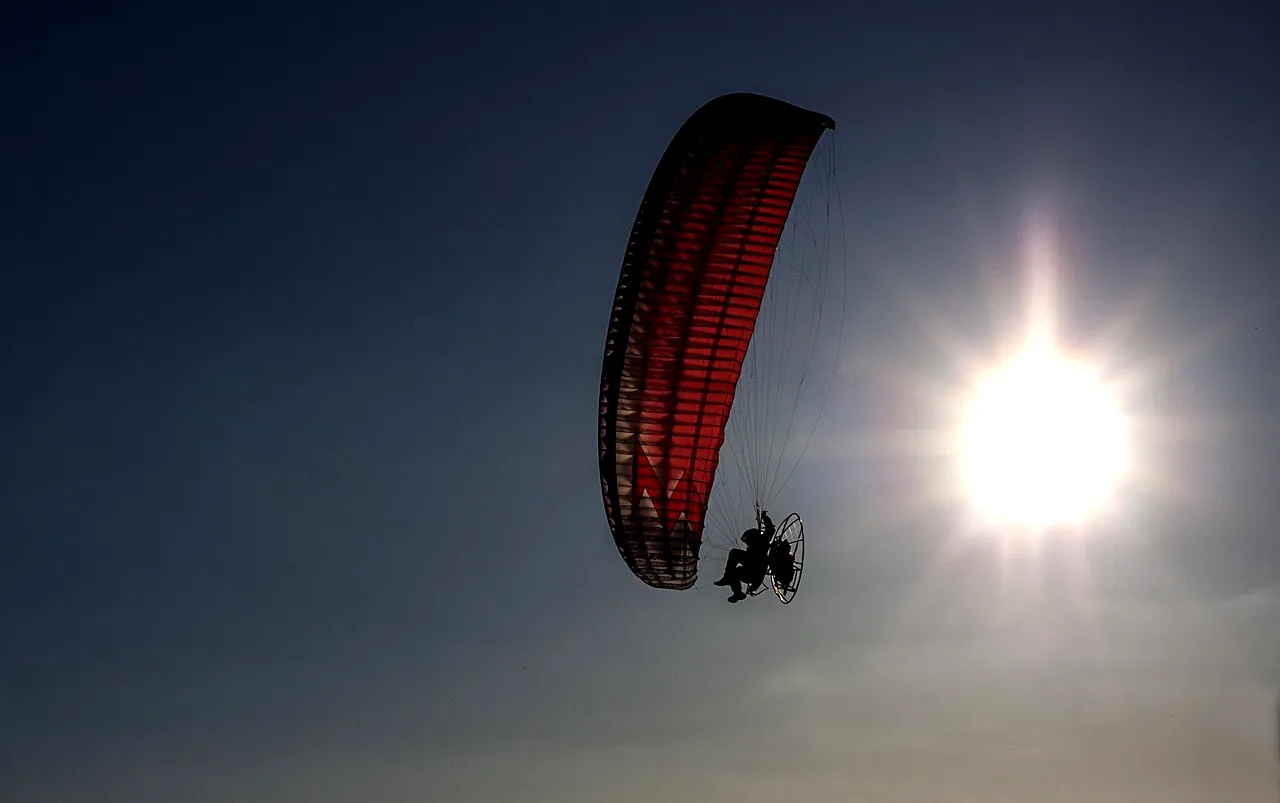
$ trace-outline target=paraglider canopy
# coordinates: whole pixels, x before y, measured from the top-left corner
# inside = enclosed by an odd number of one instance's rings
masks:
[[[821,136],[835,124],[828,116],[755,94],[731,94],[712,100],[695,112],[676,134],[655,170],[636,217],[620,271],[604,352],[599,409],[599,467],[606,514],[616,546],[629,568],[644,582],[657,588],[686,589],[695,584],[708,500],[725,438],[725,430],[780,238],[809,159]]]

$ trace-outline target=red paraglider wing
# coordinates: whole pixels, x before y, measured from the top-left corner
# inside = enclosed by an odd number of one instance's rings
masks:
[[[714,99],[695,112],[675,136],[656,169],[637,214],[620,273],[605,347],[600,398],[600,472],[606,512],[616,545],[630,569],[644,582],[657,588],[686,589],[694,585],[707,503],[725,436],[725,428],[778,243],[806,165],[820,137],[835,124],[829,117],[776,100],[752,94],[733,94]]]

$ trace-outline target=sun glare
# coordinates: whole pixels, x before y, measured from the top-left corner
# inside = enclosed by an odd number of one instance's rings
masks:
[[[1049,353],[1029,354],[985,377],[976,388],[968,408],[962,446],[966,476],[974,503],[983,514],[1029,526],[1044,526],[1080,519],[1102,503],[1119,479],[1124,467],[1124,429],[1122,417],[1108,389],[1084,366]]]

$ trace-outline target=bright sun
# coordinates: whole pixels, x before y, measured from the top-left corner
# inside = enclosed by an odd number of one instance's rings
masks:
[[[983,379],[977,386],[967,410],[962,443],[965,471],[974,502],[984,514],[1030,526],[1044,526],[1079,519],[1103,502],[1124,471],[1124,421],[1108,388],[1085,367],[1048,352],[1027,354]]]

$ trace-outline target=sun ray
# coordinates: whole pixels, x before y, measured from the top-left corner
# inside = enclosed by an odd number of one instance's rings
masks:
[[[873,388],[877,425],[855,436],[828,440],[822,450],[868,466],[877,502],[859,512],[858,529],[897,537],[915,535],[936,544],[885,624],[902,632],[930,626],[930,619],[954,603],[955,591],[974,582],[990,583],[989,609],[963,612],[987,618],[989,626],[1019,628],[1033,621],[1053,623],[1043,647],[1068,642],[1087,650],[1106,615],[1106,538],[1121,538],[1120,552],[1144,553],[1151,547],[1141,527],[1153,516],[1203,514],[1222,502],[1221,479],[1210,482],[1195,456],[1214,442],[1275,432],[1263,416],[1215,415],[1185,406],[1199,397],[1178,386],[1191,368],[1224,356],[1256,318],[1242,314],[1227,320],[1207,318],[1184,325],[1167,306],[1157,265],[1143,271],[1134,291],[1083,311],[1095,322],[1086,333],[1064,298],[1065,284],[1046,216],[1024,227],[1021,266],[1007,269],[991,257],[971,274],[990,319],[984,323],[936,300],[909,275],[881,275],[911,336],[892,361],[865,351],[857,365],[858,382]]]

